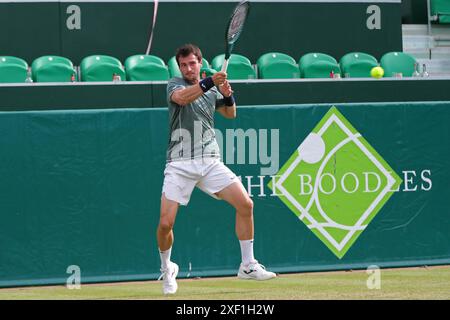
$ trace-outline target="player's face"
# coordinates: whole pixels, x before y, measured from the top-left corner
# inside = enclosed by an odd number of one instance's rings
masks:
[[[198,61],[198,57],[193,54],[188,55],[190,56],[184,57],[179,57],[179,67],[182,74],[184,78],[190,82],[194,82],[195,83],[199,81],[200,75],[200,70],[202,66],[201,62]]]

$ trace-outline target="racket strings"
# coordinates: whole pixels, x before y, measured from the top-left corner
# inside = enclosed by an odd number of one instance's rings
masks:
[[[227,33],[227,41],[231,44],[235,42],[239,36],[243,29],[246,18],[248,13],[249,7],[249,3],[247,2],[242,2],[236,9],[233,14],[231,18],[231,19]]]

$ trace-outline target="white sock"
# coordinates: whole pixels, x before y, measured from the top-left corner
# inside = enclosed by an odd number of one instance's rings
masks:
[[[249,240],[239,240],[241,249],[242,262],[244,266],[246,266],[251,263],[256,261],[254,257],[253,246],[253,239]]]
[[[170,247],[170,248],[164,251],[159,250],[160,254],[161,262],[161,269],[167,269],[169,262],[170,262],[171,252],[172,247]]]

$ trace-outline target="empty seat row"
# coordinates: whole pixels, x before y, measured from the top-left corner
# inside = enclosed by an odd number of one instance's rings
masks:
[[[334,75],[338,75],[344,77],[371,77],[371,69],[377,66],[381,66],[384,70],[384,77],[391,77],[401,74],[406,77],[412,76],[415,70],[416,59],[407,53],[399,52],[390,52],[383,55],[379,62],[375,57],[369,54],[361,52],[352,52],[345,55],[341,58],[339,62],[333,57],[324,53],[309,53],[302,56],[297,63],[294,58],[286,54],[277,52],[270,52],[259,57],[254,68],[249,59],[239,54],[232,54],[229,61],[227,72],[230,79],[279,79],[310,78],[327,78]],[[211,65],[204,59],[202,69],[207,70],[206,74],[220,70],[224,59],[224,54],[213,58]],[[169,69],[171,76],[179,76],[180,73],[174,57],[169,62]]]
[[[333,57],[324,53],[309,53],[302,56],[299,60],[297,65],[293,58],[285,54],[277,53],[266,54],[259,58],[257,64],[259,72],[260,78],[324,78],[336,76],[350,78],[371,77],[371,69],[377,66],[381,66],[384,70],[384,77],[392,77],[401,74],[406,77],[412,76],[414,72],[416,62],[415,58],[406,53],[400,52],[390,52],[383,55],[379,62],[375,57],[369,54],[361,52],[353,52],[345,55],[341,58],[339,62]]]
[[[162,58],[152,55],[133,55],[126,59],[124,66],[117,58],[105,55],[93,55],[83,59],[77,69],[68,58],[56,56],[45,56],[35,59],[30,68],[25,60],[16,57],[8,56],[0,56],[0,83],[10,82],[8,83],[32,81],[37,82],[112,81],[116,80],[139,81],[150,81],[167,80],[171,77],[182,76],[174,56],[166,64]],[[415,69],[416,60],[411,56],[402,52],[391,52],[384,54],[379,63],[376,58],[369,54],[361,52],[354,52],[344,55],[339,62],[333,57],[324,53],[309,53],[302,56],[297,63],[294,58],[286,54],[277,52],[270,52],[260,56],[254,66],[247,57],[237,54],[232,54],[230,58],[227,71],[229,79],[284,79],[307,78],[327,78],[336,75],[343,77],[370,77],[370,72],[373,67],[380,65],[384,70],[384,77],[391,77],[400,73],[405,77],[412,76]],[[200,73],[202,77],[209,76],[221,69],[224,61],[224,54],[214,57],[210,64],[204,57]]]
[[[117,58],[105,55],[93,55],[85,58],[81,61],[78,73],[77,69],[69,59],[64,57],[50,55],[39,57],[33,61],[31,67],[22,59],[10,56],[0,56],[0,83],[14,83],[31,81],[36,82],[43,82],[106,81],[122,80],[137,81],[166,80],[170,77],[167,67],[162,59],[158,57],[150,55],[135,55],[127,58],[124,66]]]

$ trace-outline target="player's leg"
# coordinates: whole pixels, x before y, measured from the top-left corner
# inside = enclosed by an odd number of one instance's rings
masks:
[[[235,231],[240,243],[242,259],[242,263],[238,274],[239,278],[262,280],[270,279],[276,276],[274,273],[266,271],[262,265],[254,258],[253,247],[254,230],[253,217],[253,202],[241,182],[231,170],[220,161],[218,160],[205,166],[205,174],[197,185],[201,189],[214,197],[222,199],[226,201],[236,209],[236,220]]]
[[[197,178],[192,172],[192,166],[191,162],[179,162],[167,164],[164,174],[164,180],[161,201],[160,219],[157,231],[157,239],[161,260],[161,268],[163,283],[163,290],[164,294],[174,294],[177,290],[176,277],[179,269],[177,264],[171,261],[171,252],[174,239],[173,229],[179,205],[187,205],[194,187],[197,182]]]
[[[160,221],[157,230],[157,238],[158,246],[161,252],[169,251],[171,248],[174,240],[173,229],[174,224],[179,205],[178,202],[167,199],[163,192],[161,199]],[[167,260],[162,260],[163,266]]]
[[[163,294],[174,294],[177,290],[178,286],[176,282],[176,278],[179,269],[178,265],[170,260],[172,247],[174,239],[173,228],[179,205],[178,202],[167,199],[163,192],[161,199],[160,221],[157,230],[157,239],[161,261],[161,271],[162,273],[160,279],[163,279]]]
[[[231,204],[236,210],[236,233],[240,243],[241,248],[242,262],[239,269],[238,277],[242,279],[267,280],[276,277],[275,273],[268,271],[254,258],[253,245],[254,240],[253,207],[253,202],[246,191],[241,182],[238,179],[237,181],[228,186],[216,194],[217,196]]]
[[[244,241],[253,240],[254,234],[253,211],[253,202],[239,180],[237,178],[236,181],[222,190],[216,193],[218,197],[226,201],[236,209],[236,218],[235,231],[237,236],[239,240]]]

